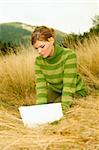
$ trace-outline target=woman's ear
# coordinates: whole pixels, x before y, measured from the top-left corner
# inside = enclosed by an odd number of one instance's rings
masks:
[[[52,37],[48,38],[48,41],[54,43],[54,39],[55,38]]]

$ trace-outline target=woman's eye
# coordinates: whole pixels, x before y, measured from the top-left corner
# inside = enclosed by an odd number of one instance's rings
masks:
[[[43,48],[46,47],[44,46],[46,45],[43,45],[39,47]]]

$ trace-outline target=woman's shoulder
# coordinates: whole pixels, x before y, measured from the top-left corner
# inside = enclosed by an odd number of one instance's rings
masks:
[[[37,56],[35,60],[35,64],[37,65],[41,65],[45,62],[44,61],[41,56]]]
[[[37,56],[35,59],[35,63],[39,63],[41,60],[40,56]]]
[[[64,55],[67,56],[72,55],[76,55],[76,54],[75,50],[68,48],[64,48],[63,46]]]
[[[76,51],[70,48],[64,47],[56,43],[55,46],[56,48],[61,49],[66,53],[66,52],[70,53],[74,53],[72,52],[76,53],[74,52]]]
[[[75,50],[68,48],[66,48],[57,44],[56,46],[58,50],[58,51],[62,51],[62,57],[65,59],[69,57],[70,55],[74,55],[76,58],[76,54]]]

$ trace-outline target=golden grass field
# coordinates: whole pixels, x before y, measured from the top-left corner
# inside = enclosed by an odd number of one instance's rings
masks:
[[[83,45],[80,42],[77,46],[76,50],[78,58],[78,68],[80,72],[84,78],[86,85],[88,88],[88,95],[83,98],[78,98],[74,100],[73,106],[60,121],[57,121],[53,123],[42,125],[36,128],[31,129],[24,127],[18,111],[18,107],[22,105],[30,105],[35,104],[35,92],[34,85],[35,87],[34,70],[34,62],[36,54],[31,47],[27,52],[23,50],[22,52],[16,55],[14,54],[6,56],[1,56],[0,59],[0,150],[99,150],[99,66],[98,68],[99,60],[99,37],[93,37],[88,41],[86,40]]]

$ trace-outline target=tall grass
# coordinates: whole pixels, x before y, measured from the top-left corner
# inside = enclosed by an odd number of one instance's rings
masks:
[[[75,46],[77,51],[75,52],[77,52],[78,60],[78,66],[79,70],[84,77],[86,83],[88,87],[92,88],[93,86],[95,89],[99,89],[99,66],[98,68],[99,60],[99,37],[94,36],[92,37],[88,38],[90,39],[85,39],[83,44],[79,43],[79,42],[78,40],[78,44]]]
[[[35,57],[34,53],[31,49],[29,50],[22,51],[22,53],[18,53],[17,55],[12,53],[11,55],[8,55],[0,57],[0,98],[2,101],[3,102],[9,103],[13,105],[26,104],[30,104],[35,102],[35,90],[34,73],[34,63]]]

